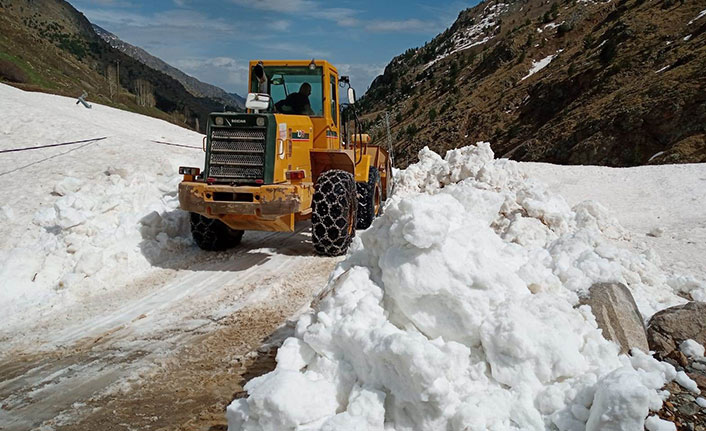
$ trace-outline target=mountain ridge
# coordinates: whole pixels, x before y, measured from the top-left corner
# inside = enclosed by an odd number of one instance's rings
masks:
[[[194,77],[187,74],[175,67],[170,65],[161,59],[151,54],[142,48],[135,46],[124,41],[114,34],[106,30],[92,22],[93,29],[99,36],[113,47],[132,57],[153,69],[160,71],[170,76],[178,81],[193,95],[197,97],[206,97],[221,101],[224,105],[228,105],[239,109],[243,109],[245,99],[236,93],[230,93],[214,85],[203,82]]]
[[[204,97],[198,97],[188,92],[180,82],[160,71],[155,70],[111,46],[96,34],[87,18],[64,0],[0,0],[0,27],[4,29],[0,34],[0,81],[25,90],[47,92],[67,96],[77,97],[85,91],[91,101],[159,118],[200,131],[205,131],[208,113],[224,109],[222,101]]]
[[[490,141],[497,155],[520,160],[617,166],[631,166],[652,163],[706,162],[706,34],[706,20],[699,4],[670,0],[566,1],[553,3],[540,0],[519,1],[487,1],[461,12],[452,26],[420,48],[410,49],[392,60],[359,101],[374,135],[384,134],[383,112],[391,113],[391,128],[396,141],[397,158],[403,166],[415,160],[417,152],[426,144],[439,153],[477,140]]]

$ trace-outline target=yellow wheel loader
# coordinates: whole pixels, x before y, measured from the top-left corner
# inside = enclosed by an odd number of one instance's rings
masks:
[[[237,245],[246,230],[293,232],[298,221],[311,219],[313,245],[318,254],[333,256],[345,253],[357,229],[366,229],[378,214],[392,187],[392,169],[389,151],[371,143],[370,135],[362,134],[354,107],[355,95],[347,76],[339,76],[335,67],[324,60],[250,61],[249,92],[246,102],[247,113],[219,112],[210,114],[204,143],[205,163],[203,171],[195,167],[180,167],[179,171],[184,177],[179,186],[179,201],[182,209],[191,213],[191,231],[196,244],[204,250],[222,250]],[[339,104],[339,89],[347,87],[349,102],[343,111]]]

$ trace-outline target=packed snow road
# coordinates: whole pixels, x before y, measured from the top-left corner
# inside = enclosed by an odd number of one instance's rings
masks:
[[[99,313],[58,330],[28,326],[25,333],[29,336],[48,332],[56,348],[47,348],[43,345],[27,343],[0,361],[0,396],[3,406],[0,422],[4,429],[26,430],[43,425],[45,429],[94,429],[98,423],[102,429],[125,429],[118,423],[128,423],[136,427],[144,417],[149,426],[174,429],[213,408],[214,423],[223,422],[222,410],[215,407],[228,402],[245,372],[246,354],[256,349],[285,321],[310,303],[312,296],[323,286],[336,260],[311,256],[305,227],[296,233],[282,236],[255,233],[247,236],[239,250],[183,264],[191,269],[161,271],[165,280],[160,286],[153,277],[139,282],[155,284],[145,295],[107,299]],[[193,398],[179,412],[170,412],[169,405]],[[263,252],[263,245],[292,256]]]
[[[244,356],[258,347],[322,288],[337,259],[314,257],[307,223],[291,234],[248,232],[238,248],[222,253],[207,253],[195,248],[189,236],[188,216],[177,209],[178,165],[202,165],[201,135],[158,120],[94,104],[90,111],[63,97],[25,92],[0,84],[0,151],[88,140],[80,143],[0,154],[0,213],[4,222],[0,225],[0,308],[4,311],[0,334],[0,430],[69,429],[124,429],[121,423],[137,427],[142,417],[145,427],[175,429],[214,408],[215,424],[224,420],[222,407],[227,404],[254,360]],[[180,404],[178,411],[169,411],[169,404]],[[129,399],[119,394],[130,391]]]

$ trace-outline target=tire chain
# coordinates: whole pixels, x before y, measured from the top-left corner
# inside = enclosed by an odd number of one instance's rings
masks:
[[[368,183],[356,183],[358,203],[357,210],[357,217],[356,228],[361,230],[366,229],[371,225],[373,220],[379,214],[375,214],[375,187],[380,181],[380,175],[376,167],[370,167]]]
[[[323,173],[317,180],[315,187],[315,191],[312,202],[312,238],[315,249],[319,254],[334,256],[342,255],[346,252],[355,233],[355,228],[349,235],[349,211],[353,210],[352,224],[356,221],[355,213],[357,204],[355,200],[356,194],[355,180],[350,173],[340,170],[331,170]]]
[[[201,249],[211,251],[220,251],[225,250],[238,244],[243,236],[243,231],[237,230],[232,230],[218,219],[212,219],[196,213],[191,213],[191,230],[193,239]]]

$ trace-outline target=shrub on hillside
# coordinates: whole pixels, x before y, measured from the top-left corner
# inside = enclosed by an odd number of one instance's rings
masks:
[[[567,33],[573,29],[573,25],[567,22],[563,22],[558,28],[557,31],[557,35],[561,37],[562,36]]]
[[[18,66],[14,63],[8,60],[0,59],[0,79],[11,82],[20,83],[27,83],[29,80],[25,72]]]
[[[601,50],[599,57],[602,63],[607,64],[611,62],[617,53],[617,47],[618,43],[613,39],[608,39]]]

